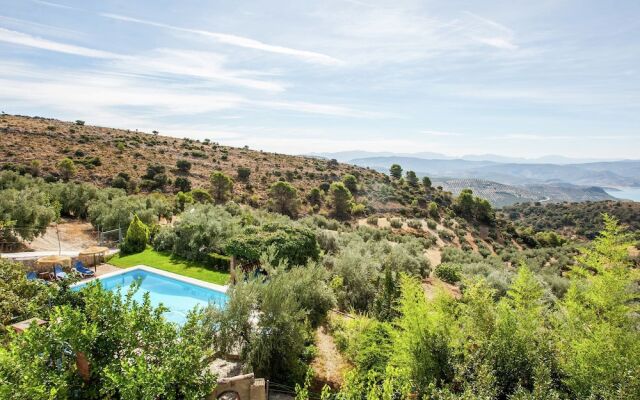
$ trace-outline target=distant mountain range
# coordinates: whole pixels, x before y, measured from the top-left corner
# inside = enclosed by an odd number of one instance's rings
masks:
[[[561,156],[547,156],[534,159],[515,158],[488,154],[484,155],[472,155],[456,158],[437,153],[398,154],[389,152],[346,151],[334,153],[316,153],[317,157],[330,158],[387,173],[391,164],[400,164],[404,170],[414,170],[418,176],[427,176],[447,190],[456,194],[465,188],[470,188],[481,197],[488,199],[496,206],[503,206],[518,202],[541,201],[586,201],[611,200],[615,199],[602,188],[640,187],[640,160],[614,160],[608,161],[588,159],[573,159]]]
[[[374,168],[380,171],[387,171],[392,164],[399,164],[406,170],[413,170],[419,175],[426,175],[436,178],[470,178],[490,180],[505,184],[515,185],[534,184],[569,184],[587,186],[612,187],[640,187],[640,161],[622,161],[569,164],[545,164],[501,163],[490,161],[473,161],[458,159],[450,160],[426,159],[414,157],[373,157],[354,159],[349,162],[356,165]]]
[[[310,156],[335,159],[341,162],[350,162],[356,159],[379,157],[405,157],[436,160],[455,160],[478,161],[487,161],[499,163],[538,164],[572,164],[583,163],[600,162],[621,161],[617,159],[572,158],[559,155],[550,155],[534,158],[511,157],[491,154],[466,155],[459,157],[453,157],[441,153],[429,152],[404,153],[382,152],[373,152],[357,150],[351,151],[331,152],[309,153]]]
[[[618,200],[599,187],[586,187],[567,184],[561,184],[557,185],[549,184],[537,185],[533,184],[523,185],[508,185],[481,179],[435,179],[433,184],[457,195],[464,189],[471,188],[475,195],[488,200],[496,207],[502,207],[517,203],[540,202],[572,202],[591,201]]]

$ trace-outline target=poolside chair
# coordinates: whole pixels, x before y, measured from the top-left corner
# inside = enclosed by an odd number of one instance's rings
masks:
[[[95,272],[91,270],[86,267],[85,266],[82,261],[78,260],[74,263],[74,270],[78,273],[84,278],[87,277],[91,277],[95,276]]]
[[[38,276],[37,272],[33,271],[31,271],[26,274],[26,276],[27,280],[32,281],[43,283],[47,283],[48,282]]]
[[[67,273],[64,272],[61,265],[55,265],[53,274],[55,279],[62,280],[67,279],[68,277]]]

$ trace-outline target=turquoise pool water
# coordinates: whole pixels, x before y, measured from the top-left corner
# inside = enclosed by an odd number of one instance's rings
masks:
[[[201,286],[145,270],[136,268],[118,274],[102,278],[98,278],[105,289],[111,291],[116,291],[119,287],[124,297],[135,281],[140,281],[139,289],[134,296],[135,300],[142,301],[144,293],[148,292],[152,304],[156,307],[161,304],[170,309],[165,314],[166,319],[180,325],[184,324],[188,312],[197,306],[205,307],[211,303],[221,308],[227,303],[227,296],[224,292]],[[75,287],[80,288],[87,283],[83,283]]]

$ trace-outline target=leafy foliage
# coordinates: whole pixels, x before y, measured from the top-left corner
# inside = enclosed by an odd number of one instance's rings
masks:
[[[336,218],[341,219],[347,219],[350,215],[351,210],[353,202],[352,199],[352,195],[348,188],[341,182],[333,182],[330,187],[330,196],[333,209],[333,213]]]
[[[267,223],[258,227],[248,226],[239,234],[228,241],[225,249],[226,253],[247,261],[256,261],[260,260],[261,255],[273,249],[277,261],[286,260],[294,265],[303,265],[309,260],[316,260],[320,254],[315,235],[310,229],[298,226],[280,223]]]
[[[366,325],[349,322],[334,327],[340,348],[356,366],[335,398],[365,398],[364,393],[380,393],[386,390],[390,378],[406,384],[413,395],[433,399],[541,399],[586,398],[593,399],[638,398],[640,335],[638,328],[638,274],[629,261],[630,236],[619,227],[616,220],[605,215],[605,230],[591,245],[583,250],[572,270],[570,287],[565,296],[553,306],[541,279],[525,265],[520,266],[505,294],[496,301],[496,292],[485,279],[476,277],[466,281],[462,299],[458,301],[441,291],[432,298],[426,298],[419,281],[410,277],[403,277],[397,318],[392,323],[399,328],[388,334],[377,321],[368,321]],[[393,393],[397,397],[402,391],[398,388]]]
[[[62,398],[77,399],[98,399],[109,398],[198,399],[210,394],[215,385],[215,377],[207,370],[208,342],[203,326],[196,314],[191,314],[186,324],[180,328],[164,320],[162,308],[153,309],[147,295],[142,303],[133,302],[131,292],[123,299],[120,294],[102,290],[98,284],[91,284],[77,295],[76,306],[70,304],[54,307],[48,317],[49,323],[44,326],[33,326],[21,335],[12,336],[7,347],[0,348],[0,397],[18,399]],[[88,371],[82,367],[83,363],[76,360],[87,360]]]
[[[142,252],[146,247],[149,240],[149,236],[150,234],[149,229],[135,214],[127,230],[124,241],[121,247],[121,251],[125,254],[130,254]]]
[[[270,199],[269,206],[271,210],[291,217],[297,216],[299,203],[297,195],[297,189],[287,182],[279,181],[271,186],[269,193]]]
[[[0,333],[4,333],[6,325],[33,317],[39,315],[45,310],[48,303],[54,295],[54,287],[46,285],[42,282],[38,281],[30,281],[26,279],[26,270],[22,264],[16,263],[0,257]]]
[[[233,187],[233,180],[229,177],[220,171],[216,171],[211,174],[210,178],[211,188],[211,192],[213,200],[218,204],[227,202],[230,198]]]
[[[72,159],[66,157],[59,161],[57,166],[60,174],[64,181],[67,181],[73,177],[76,173],[76,168],[74,163]]]

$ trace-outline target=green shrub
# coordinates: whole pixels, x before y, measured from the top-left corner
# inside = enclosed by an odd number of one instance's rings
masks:
[[[247,167],[238,167],[237,170],[237,176],[239,181],[243,182],[247,182],[249,179],[251,173],[251,169]]]
[[[176,162],[176,166],[181,172],[188,173],[190,170],[192,166],[191,162],[190,161],[181,159]]]
[[[454,234],[450,231],[445,229],[442,229],[437,231],[440,238],[444,240],[450,241],[454,238]]]
[[[33,326],[20,335],[13,335],[8,343],[0,349],[0,399],[45,399],[204,399],[215,387],[216,379],[208,367],[211,354],[209,339],[198,314],[190,313],[185,324],[181,327],[166,320],[163,314],[165,307],[154,308],[147,293],[141,301],[133,300],[133,290],[124,297],[120,293],[103,290],[95,281],[78,292],[70,293],[66,304],[54,307],[40,317],[49,321],[44,326]],[[87,358],[90,367],[86,381],[80,377],[81,353]]]
[[[354,216],[361,216],[365,214],[366,212],[366,206],[363,204],[354,204],[352,207],[352,211],[351,211]]]
[[[390,220],[390,224],[392,228],[398,229],[402,228],[403,224],[402,220],[398,218],[393,218]]]
[[[185,193],[190,191],[192,186],[190,181],[188,178],[182,177],[177,177],[174,182],[174,187],[180,191]]]
[[[367,223],[370,225],[374,226],[378,226],[378,217],[376,216],[369,216],[367,219]]]
[[[435,220],[431,219],[427,219],[427,225],[429,229],[434,230],[437,228],[437,224]]]
[[[420,230],[422,229],[422,223],[420,220],[412,219],[413,220],[409,220],[407,223],[408,226],[413,229]]]
[[[215,269],[223,271],[229,271],[230,267],[231,257],[213,252],[207,255],[206,265]]]
[[[434,272],[435,276],[444,281],[452,284],[460,281],[461,277],[460,266],[456,264],[447,263],[443,263],[436,267]]]
[[[139,218],[135,214],[128,228],[124,241],[121,246],[121,251],[126,254],[138,253],[144,251],[149,241],[149,229]]]

